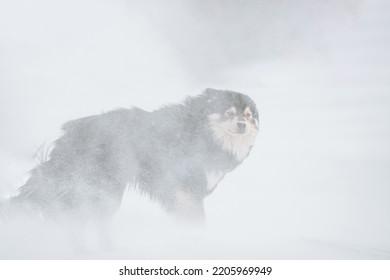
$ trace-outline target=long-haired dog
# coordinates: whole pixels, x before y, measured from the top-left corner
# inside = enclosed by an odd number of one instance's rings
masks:
[[[18,212],[26,215],[37,213],[41,216],[56,219],[60,218],[76,220],[81,224],[86,224],[92,221],[103,224],[110,220],[119,207],[125,190],[129,186],[136,185],[138,189],[160,203],[167,211],[185,220],[202,221],[204,217],[203,201],[216,187],[225,174],[236,168],[248,155],[253,145],[259,129],[259,115],[255,104],[247,95],[227,90],[206,89],[201,95],[188,98],[180,104],[166,106],[152,112],[147,112],[138,108],[120,109],[97,115],[70,121],[63,126],[63,134],[55,143],[48,160],[35,167],[26,183],[19,190],[19,194],[11,198],[2,206],[7,213]]]

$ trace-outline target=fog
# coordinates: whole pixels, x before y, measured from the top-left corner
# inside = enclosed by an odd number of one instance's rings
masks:
[[[97,249],[92,232],[88,252],[75,252],[61,229],[50,223],[0,224],[0,259],[309,259],[390,259],[390,175],[388,171],[390,166],[390,56],[389,3],[384,0],[362,1],[251,1],[178,1],[108,1],[72,0],[61,3],[45,0],[0,2],[0,198],[5,199],[15,194],[28,177],[28,172],[38,163],[33,154],[44,143],[49,144],[60,136],[60,127],[66,121],[123,107],[137,106],[145,110],[153,110],[163,105],[182,101],[185,96],[198,94],[207,87],[235,90],[250,95],[260,110],[260,133],[249,157],[235,170],[227,175],[205,202],[207,222],[202,228],[180,226],[154,202],[134,191],[127,192],[111,228],[116,249],[108,251]]]

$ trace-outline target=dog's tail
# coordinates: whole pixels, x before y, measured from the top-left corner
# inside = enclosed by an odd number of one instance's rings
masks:
[[[37,148],[33,158],[38,161],[38,165],[34,169],[30,171],[30,177],[26,183],[19,188],[19,194],[4,200],[0,200],[0,223],[7,221],[11,221],[18,218],[24,218],[38,215],[39,211],[36,203],[34,203],[34,195],[36,198],[37,189],[36,187],[38,178],[42,183],[42,177],[44,167],[50,159],[50,153],[53,148],[53,144],[48,145],[44,143]]]
[[[3,223],[15,221],[40,217],[40,212],[36,204],[24,195],[16,195],[18,196],[11,197],[7,199],[0,202],[0,223]]]
[[[41,216],[41,212],[40,209],[43,204],[43,199],[41,190],[40,185],[44,185],[45,179],[43,172],[44,166],[47,163],[41,163],[30,172],[30,176],[26,183],[18,188],[18,194],[0,202],[0,221],[5,222],[22,219],[26,219],[37,218]]]

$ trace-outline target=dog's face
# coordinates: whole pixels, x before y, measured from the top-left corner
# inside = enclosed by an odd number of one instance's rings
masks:
[[[212,120],[211,125],[214,126],[222,132],[230,135],[233,137],[242,137],[254,132],[258,132],[258,121],[253,115],[252,109],[248,106],[244,108],[242,107],[232,106],[221,113],[215,113],[209,115],[209,120]]]
[[[258,112],[255,103],[247,96],[239,93],[228,91],[223,91],[208,89],[204,95],[208,97],[207,101],[212,111],[208,114],[209,126],[213,135],[214,140],[227,152],[231,153],[238,161],[242,161],[249,153],[250,150],[254,143],[257,134],[259,130],[259,121]]]

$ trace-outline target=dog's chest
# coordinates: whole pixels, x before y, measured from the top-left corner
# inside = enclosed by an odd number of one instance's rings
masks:
[[[210,192],[214,190],[221,179],[224,177],[225,173],[226,172],[212,170],[206,173],[207,185],[207,190]]]

